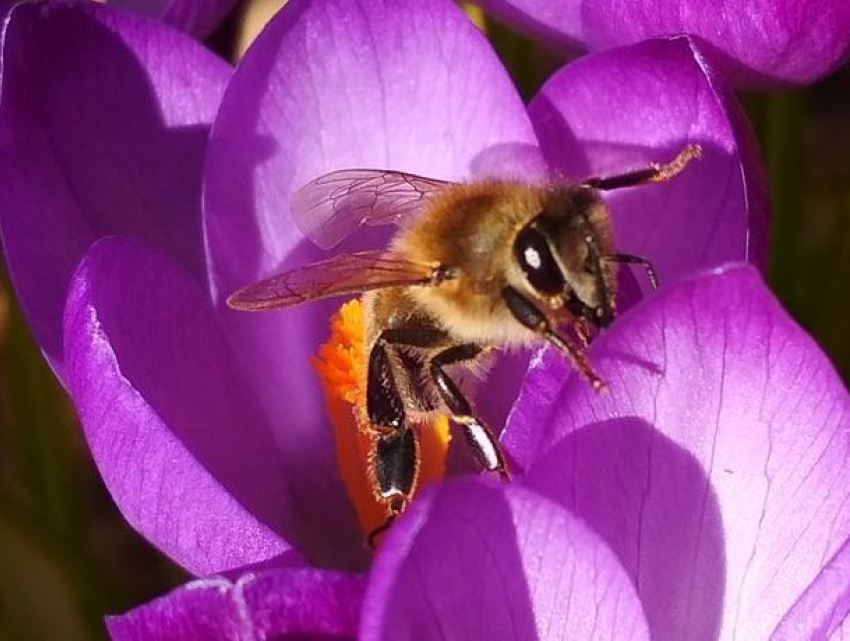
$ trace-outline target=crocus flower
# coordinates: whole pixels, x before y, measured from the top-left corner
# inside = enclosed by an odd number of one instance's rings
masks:
[[[757,89],[810,83],[830,73],[850,56],[850,5],[844,0],[813,2],[806,0],[727,0],[718,5],[691,0],[481,0],[481,4],[506,21],[554,43],[585,48],[593,51],[630,44],[651,38],[679,34],[692,34],[702,40],[702,48],[737,86]]]
[[[277,314],[247,315],[225,311],[223,299],[239,286],[321,256],[296,230],[287,213],[292,190],[321,173],[342,167],[386,167],[447,179],[502,175],[539,180],[550,174],[567,181],[670,159],[688,143],[699,143],[705,152],[699,164],[669,183],[613,194],[610,200],[621,250],[650,257],[666,284],[700,268],[738,259],[764,266],[766,221],[763,186],[746,124],[735,103],[692,42],[684,37],[650,42],[586,57],[559,72],[526,109],[486,41],[451,2],[405,4],[328,0],[288,5],[265,29],[221,93],[231,70],[180,33],[107,7],[23,5],[13,10],[3,36],[3,74],[0,98],[0,225],[10,274],[36,337],[76,404],[96,462],[115,501],[130,523],[162,551],[199,577],[261,565],[252,576],[195,585],[179,599],[184,604],[216,602],[240,614],[266,592],[255,585],[290,586],[300,594],[326,593],[328,607],[351,608],[338,591],[355,596],[358,581],[338,571],[366,569],[371,558],[340,477],[322,393],[309,364],[327,334],[332,305],[318,304]],[[514,398],[506,391],[522,370],[506,366],[479,400],[487,419],[500,426]],[[556,517],[572,534],[557,541],[581,539],[598,558],[613,558],[601,541],[562,509]],[[539,500],[532,490],[484,487],[522,510]],[[357,235],[342,250],[385,242],[385,229]],[[446,492],[463,497],[466,491],[445,484],[417,509],[426,510]],[[600,577],[625,576],[613,563]],[[394,527],[418,523],[414,510]],[[264,603],[286,602],[273,594]]]
[[[847,551],[850,532],[850,470],[847,466],[850,398],[827,358],[778,305],[751,267],[731,266],[678,283],[623,315],[591,348],[591,355],[610,386],[610,394],[600,397],[554,353],[544,353],[535,360],[503,441],[523,469],[511,485],[477,477],[451,481],[427,489],[389,533],[365,581],[316,570],[290,569],[246,572],[238,580],[202,579],[108,623],[118,639],[206,638],[270,638],[277,634],[314,632],[366,639],[767,639],[829,638],[841,632],[849,609]]]

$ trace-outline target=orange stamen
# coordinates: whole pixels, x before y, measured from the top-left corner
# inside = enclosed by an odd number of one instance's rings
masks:
[[[363,308],[359,300],[354,300],[343,305],[331,322],[331,338],[321,346],[318,356],[312,362],[323,384],[330,418],[334,428],[338,464],[364,533],[368,535],[384,524],[390,515],[389,505],[378,497],[373,488],[368,465],[374,437],[366,416],[365,407],[368,356]],[[450,439],[448,417],[440,416],[432,424],[423,426],[419,430],[421,459],[418,486],[444,478],[447,452]]]

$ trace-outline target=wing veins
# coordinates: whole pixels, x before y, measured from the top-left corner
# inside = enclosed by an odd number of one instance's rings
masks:
[[[399,254],[389,251],[369,251],[335,256],[327,260],[296,268],[242,288],[229,297],[227,302],[231,308],[243,311],[256,311],[286,307],[324,298],[347,295],[388,287],[436,285],[447,277],[439,265],[427,265],[410,261]]]
[[[407,216],[421,212],[427,204],[427,200],[449,184],[445,181],[395,171],[367,169],[337,170],[319,177],[308,183],[293,195],[291,205],[294,220],[301,230],[318,246],[325,249],[331,249],[348,235],[362,225],[374,226],[392,224]]]

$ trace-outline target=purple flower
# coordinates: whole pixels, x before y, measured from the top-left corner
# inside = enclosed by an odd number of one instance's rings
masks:
[[[558,72],[526,110],[487,42],[450,2],[404,4],[328,0],[288,6],[269,24],[232,76],[227,66],[186,37],[145,19],[98,6],[21,6],[12,11],[2,42],[3,72],[0,100],[0,225],[10,274],[36,337],[76,404],[95,460],[113,497],[129,522],[161,550],[199,577],[261,564],[254,577],[192,585],[174,599],[184,608],[214,603],[242,618],[256,615],[277,631],[285,626],[263,584],[325,594],[327,610],[349,612],[359,584],[348,575],[312,572],[306,565],[352,571],[368,567],[369,553],[340,479],[322,393],[308,363],[327,334],[333,304],[305,306],[281,314],[247,315],[225,311],[222,299],[239,286],[321,256],[296,230],[286,212],[292,191],[320,173],[343,167],[387,167],[451,180],[501,174],[540,180],[549,171],[566,179],[608,174],[671,158],[688,143],[700,143],[705,157],[672,182],[615,194],[610,198],[620,248],[652,259],[664,283],[672,285],[696,270],[738,259],[763,266],[766,246],[764,187],[746,123],[734,101],[688,38],[660,40],[589,56]],[[405,533],[423,523],[458,528],[451,515],[468,513],[494,532],[505,526],[551,550],[550,556],[585,575],[590,567],[622,597],[624,625],[636,625],[639,603],[628,587],[630,566],[620,564],[601,538],[534,486],[514,488],[467,480],[442,485],[399,522],[378,561],[366,594],[408,577]],[[479,402],[494,426],[503,424],[522,368],[514,361],[504,366]],[[545,435],[564,421],[543,424],[517,408],[507,443],[536,436],[545,454]],[[342,247],[373,246],[386,240],[386,230],[361,234]],[[479,513],[473,499],[482,492],[504,503],[503,511]],[[544,521],[564,528],[549,541],[533,516],[541,504]],[[364,610],[369,627],[384,616]],[[532,480],[537,471],[516,449]],[[505,598],[523,599],[517,583]]]
[[[696,0],[478,0],[481,4],[503,19],[554,43],[580,47],[595,51],[634,43],[654,37],[690,33],[703,41],[702,47],[738,87],[763,88],[810,83],[828,74],[845,61],[850,53],[850,5],[844,0],[813,2],[806,0],[728,0],[717,6]]]
[[[505,444],[524,469],[511,485],[479,477],[448,481],[423,492],[389,534],[365,580],[330,572],[289,568],[244,573],[238,580],[204,578],[108,623],[117,639],[224,638],[267,638],[286,633],[321,633],[366,639],[541,639],[826,638],[839,631],[849,610],[847,552],[850,529],[850,470],[847,466],[850,398],[828,360],[777,304],[751,267],[731,266],[671,286],[624,315],[591,349],[592,357],[610,385],[610,394],[600,397],[553,353],[538,356],[507,428]]]

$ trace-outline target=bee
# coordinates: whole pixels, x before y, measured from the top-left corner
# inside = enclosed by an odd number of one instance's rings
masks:
[[[290,212],[299,228],[320,248],[330,250],[361,225],[398,224],[399,229],[386,249],[336,255],[247,286],[231,295],[226,303],[235,310],[252,311],[276,309],[341,295],[361,294],[366,320],[368,357],[365,408],[360,408],[374,447],[367,472],[375,495],[390,515],[387,525],[406,508],[416,489],[420,459],[416,426],[433,411],[447,412],[460,428],[481,468],[508,477],[507,461],[492,430],[479,416],[447,368],[473,365],[486,351],[547,342],[555,346],[597,391],[605,387],[585,354],[591,335],[611,323],[615,315],[615,267],[626,262],[644,268],[653,287],[657,285],[656,273],[648,259],[615,252],[611,216],[599,192],[667,181],[702,153],[698,145],[687,145],[674,160],[614,176],[590,178],[579,183],[535,185],[506,180],[455,183],[389,170],[347,169],[320,176],[294,193]]]

